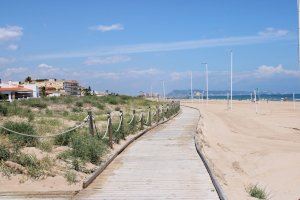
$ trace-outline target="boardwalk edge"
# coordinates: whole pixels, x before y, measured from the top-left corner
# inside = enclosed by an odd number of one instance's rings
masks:
[[[64,198],[68,199],[77,194],[79,191],[75,190],[77,191],[44,191],[30,192],[24,191],[10,192],[1,192],[0,194],[0,199],[2,199],[1,197],[6,197],[10,199],[13,199],[13,197],[20,199],[27,198],[49,198],[54,199],[58,198],[60,199]]]
[[[195,134],[194,139],[195,147],[198,154],[204,164],[207,171],[216,190],[220,200],[227,200],[227,198],[221,186],[218,181],[214,175],[212,170],[209,165],[209,163],[206,158],[202,151],[201,147],[200,147],[196,137],[198,136],[196,135]],[[197,110],[199,113],[199,120],[197,121],[200,121],[201,114],[199,109],[189,106],[184,105],[180,105],[182,106],[191,108]],[[198,134],[198,130],[196,130],[197,135]]]

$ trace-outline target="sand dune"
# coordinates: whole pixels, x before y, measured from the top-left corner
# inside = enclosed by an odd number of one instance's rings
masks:
[[[251,184],[257,184],[267,189],[271,199],[279,200],[286,199],[300,199],[300,103],[296,103],[296,110],[293,110],[293,102],[259,102],[258,107],[258,113],[255,112],[255,104],[245,101],[234,101],[233,106],[233,110],[227,110],[227,102],[221,101],[209,101],[208,105],[197,101],[192,102],[183,102],[183,105],[187,105],[199,108],[202,116],[198,128],[202,133],[200,136],[204,151],[216,175],[229,199],[251,199],[245,189]]]

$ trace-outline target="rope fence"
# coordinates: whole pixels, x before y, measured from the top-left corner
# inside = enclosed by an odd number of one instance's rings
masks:
[[[96,121],[91,111],[88,111],[88,115],[83,119],[81,123],[78,124],[71,128],[59,133],[48,135],[32,135],[18,132],[10,129],[4,126],[0,125],[0,128],[12,133],[23,136],[37,138],[50,138],[59,136],[76,130],[83,127],[83,126],[88,125],[89,129],[89,134],[94,136],[96,132],[96,134],[100,139],[104,140],[108,138],[108,143],[111,148],[113,148],[113,144],[121,139],[125,139],[126,135],[124,128],[127,128],[127,132],[138,130],[136,129],[143,130],[145,126],[151,126],[153,121],[154,122],[158,123],[165,118],[168,118],[177,113],[180,109],[180,103],[173,101],[168,104],[166,108],[157,105],[154,112],[152,112],[152,108],[149,106],[148,110],[146,111],[141,111],[139,115],[138,120],[136,120],[136,112],[134,109],[132,112],[132,116],[129,121],[124,120],[124,114],[122,110],[118,111],[119,113],[119,121],[116,129],[113,128],[112,117],[112,113],[107,113],[107,119],[105,131],[103,131],[103,135],[101,138],[101,131],[99,131],[96,125]],[[144,114],[147,112],[147,120],[144,119]]]
[[[48,138],[55,137],[61,135],[66,134],[79,128],[80,128],[85,125],[88,121],[88,115],[83,121],[83,122],[77,125],[72,128],[66,130],[60,133],[53,134],[49,135],[33,135],[22,133],[12,130],[0,125],[0,129],[1,128],[9,132],[19,135],[28,137],[39,138]]]

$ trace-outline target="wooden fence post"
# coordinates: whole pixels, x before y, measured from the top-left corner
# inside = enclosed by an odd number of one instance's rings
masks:
[[[166,112],[166,117],[169,118],[170,117],[169,112],[169,105],[167,105]]]
[[[151,117],[152,119],[151,110],[151,106],[149,106],[149,115],[148,113],[149,118],[148,121],[149,119],[148,125],[151,126],[152,125],[152,121]]]
[[[90,111],[88,111],[89,121],[89,131],[90,135],[94,136],[94,130],[93,119],[92,112]]]
[[[107,117],[108,115],[108,128],[109,140],[109,144],[110,148],[113,148],[113,137],[112,133],[113,135],[112,126],[111,113],[108,113]]]
[[[160,119],[160,118],[159,114],[160,116],[159,110],[159,106],[158,105],[156,106],[157,112],[157,123],[159,123]]]
[[[144,116],[142,112],[141,115],[141,123],[140,130],[143,130],[144,128]]]
[[[119,123],[121,123],[120,128],[120,130],[122,134],[123,139],[125,139],[125,135],[123,123],[124,119],[123,118],[123,112],[124,111],[120,110],[120,118],[121,122]]]

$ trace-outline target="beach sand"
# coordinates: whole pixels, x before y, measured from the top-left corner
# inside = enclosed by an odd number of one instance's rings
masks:
[[[232,110],[227,110],[227,102],[223,100],[211,100],[207,103],[196,100],[192,102],[182,102],[182,105],[188,105],[199,109],[201,114],[198,128],[200,135],[200,141],[203,146],[203,150],[210,163],[211,166],[225,193],[229,199],[252,199],[246,191],[250,184],[257,184],[261,187],[266,189],[270,199],[278,200],[289,199],[299,200],[300,196],[300,102],[296,102],[296,109],[295,111],[292,102],[270,102],[262,101],[258,103],[258,113],[256,113],[255,104],[248,101],[234,101]]]

